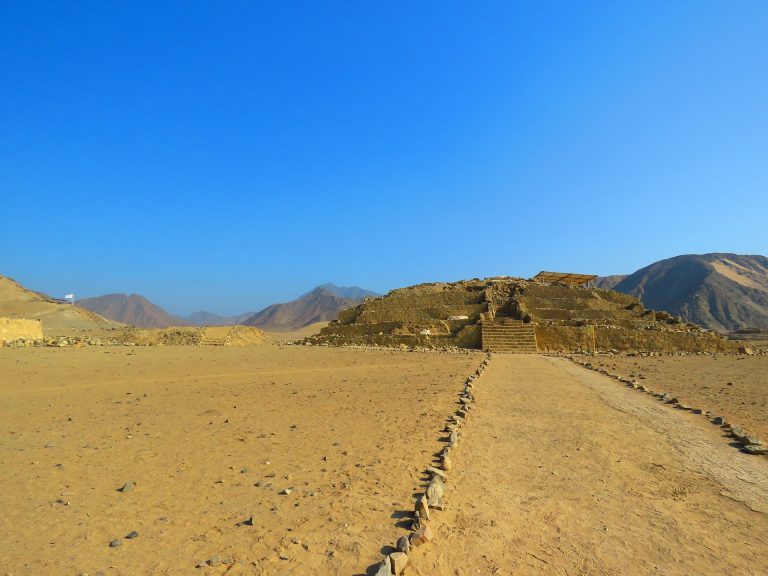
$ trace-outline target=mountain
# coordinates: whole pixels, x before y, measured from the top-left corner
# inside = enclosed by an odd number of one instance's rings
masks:
[[[725,253],[713,253],[700,255],[684,255],[660,261],[643,268],[628,276],[614,286],[614,290],[638,297],[648,308],[667,311],[704,327],[724,332],[752,328],[768,328],[768,258],[758,255],[741,255]]]
[[[184,319],[170,314],[140,295],[136,294],[129,295],[125,294],[109,294],[103,296],[82,299],[77,302],[77,306],[81,307],[116,321],[144,328],[162,328],[170,326],[180,326],[188,324]]]
[[[92,312],[71,304],[28,289],[12,279],[4,276],[0,276],[0,316],[20,318],[40,319],[45,335],[67,335],[83,331],[106,330],[120,327],[120,325]]]
[[[287,303],[271,305],[247,319],[244,324],[261,328],[265,330],[293,330],[317,322],[335,320],[339,311],[359,304],[366,295],[375,295],[375,293],[355,287],[343,288],[330,284],[326,284],[317,287],[293,301]],[[342,294],[350,294],[357,297],[346,297]]]
[[[598,277],[590,282],[593,287],[598,289],[609,290],[613,289],[618,283],[627,278],[626,274],[622,275],[613,275]]]
[[[332,283],[327,283],[319,286],[317,288],[323,289],[343,298],[349,299],[362,300],[367,297],[377,297],[381,295],[369,290],[357,287],[339,287]]]
[[[199,311],[185,317],[184,320],[189,324],[198,326],[233,325],[241,324],[256,313],[252,311],[233,316],[225,316],[205,311]]]

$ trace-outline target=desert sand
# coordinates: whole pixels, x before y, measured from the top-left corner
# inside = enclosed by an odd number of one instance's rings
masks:
[[[740,426],[768,442],[768,356],[719,355],[713,356],[667,356],[657,357],[617,357],[613,358],[597,357],[589,361],[596,366],[602,367],[615,374],[634,379],[656,392],[667,392],[678,397],[681,402],[725,417],[727,421]]]
[[[435,539],[422,553],[413,555],[412,574],[428,575],[513,574],[627,575],[760,574],[768,573],[768,458],[743,455],[726,443],[710,425],[574,364],[565,359],[534,356],[496,356],[478,383],[477,406],[467,426],[455,459],[456,471],[450,476],[448,511],[436,516]]]
[[[362,574],[380,555],[381,546],[402,534],[395,512],[411,509],[423,466],[440,446],[438,432],[463,382],[483,357],[479,354],[434,354],[268,346],[235,348],[174,346],[61,349],[0,349],[0,485],[0,551],[0,574],[189,574],[205,559],[233,560],[235,564],[204,568],[210,574]],[[130,492],[117,491],[128,481],[136,484]],[[120,547],[108,547],[114,539],[121,539]],[[139,533],[135,539],[124,538],[133,530]]]
[[[0,572],[4,574],[373,574],[377,562],[408,529],[415,496],[424,490],[424,470],[447,440],[442,430],[466,379],[485,355],[267,345],[237,348],[201,346],[0,349],[1,469]],[[448,475],[447,510],[431,513],[435,539],[412,553],[405,575],[538,574],[758,574],[768,572],[768,458],[744,455],[701,416],[684,413],[565,359],[531,355],[496,355],[476,384],[476,403],[453,454],[454,466]],[[130,481],[133,489],[117,491]]]

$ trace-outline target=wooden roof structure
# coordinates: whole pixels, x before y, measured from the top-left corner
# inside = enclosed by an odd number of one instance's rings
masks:
[[[543,283],[563,283],[573,285],[579,285],[584,284],[598,277],[597,275],[587,274],[568,273],[556,272],[542,271],[532,278],[532,280]]]

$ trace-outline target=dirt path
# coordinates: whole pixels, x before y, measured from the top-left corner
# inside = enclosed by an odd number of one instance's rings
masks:
[[[516,574],[756,574],[768,573],[768,514],[768,472],[768,460],[739,453],[707,425],[623,387],[616,382],[573,365],[566,360],[531,356],[497,356],[478,383],[477,406],[457,452],[449,490],[449,509],[438,516],[435,540],[412,558],[411,574]]]

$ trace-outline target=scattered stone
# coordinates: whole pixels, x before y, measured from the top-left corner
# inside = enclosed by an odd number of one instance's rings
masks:
[[[724,417],[720,416],[715,416],[712,420],[713,424],[717,425],[721,425],[721,426],[725,424],[725,420]]]
[[[123,486],[118,489],[119,492],[124,493],[130,492],[134,489],[135,485],[134,482],[128,481],[130,482],[126,482]]]
[[[443,508],[443,498],[445,491],[445,484],[441,477],[437,476],[433,476],[427,488],[425,493],[427,500],[427,506],[434,508]]]
[[[118,547],[122,545],[122,541],[119,539],[114,539],[109,543],[109,547],[114,548]]]
[[[402,552],[406,554],[410,554],[410,543],[409,539],[405,536],[401,536],[397,541],[396,546],[397,551]]]
[[[293,490],[290,488],[286,488],[280,491],[281,496],[282,495],[289,495],[291,494]]]
[[[240,523],[241,525],[252,526],[254,525],[254,520],[253,516],[249,516],[248,518]]]
[[[409,538],[411,546],[418,546],[427,543],[433,539],[433,534],[431,530],[428,525],[422,524],[419,528],[410,534]]]
[[[395,576],[402,574],[408,562],[408,555],[402,552],[395,552],[390,554],[389,558],[391,571]]]
[[[129,532],[125,537],[127,539],[134,539],[138,537],[138,532],[134,530],[134,531]]]
[[[742,441],[746,439],[747,435],[743,430],[742,428],[738,427],[732,427],[731,429],[731,433],[733,437],[740,441]]]
[[[391,576],[392,572],[391,561],[388,555],[381,563],[375,573],[375,576]]]
[[[430,466],[429,465],[426,469],[427,473],[433,476],[438,476],[444,480],[448,479],[444,471],[434,467]]]
[[[420,495],[417,500],[415,507],[415,511],[420,521],[429,520],[428,498],[424,495]]]

